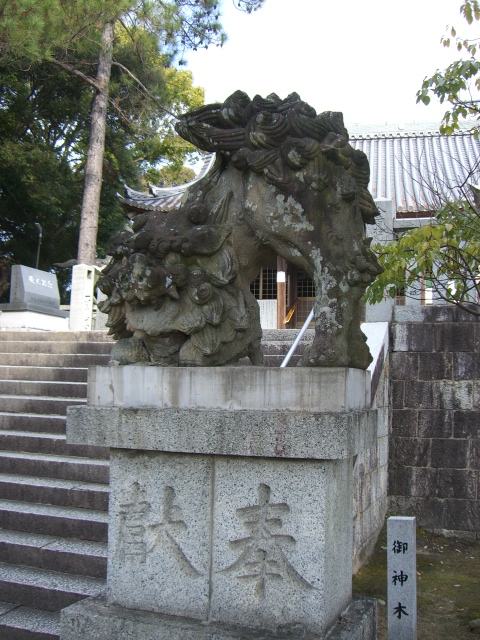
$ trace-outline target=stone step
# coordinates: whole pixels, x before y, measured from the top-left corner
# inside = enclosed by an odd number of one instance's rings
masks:
[[[33,602],[40,609],[48,611],[57,611],[89,596],[96,595],[105,588],[105,581],[98,578],[68,574],[48,570],[4,563],[0,563],[0,599],[5,601],[6,597],[18,604],[27,606]]]
[[[1,499],[0,504],[0,528],[19,531],[101,542],[107,542],[108,522],[108,514],[102,511],[89,510],[73,507],[65,507],[54,505],[27,503],[20,501]]]
[[[62,506],[70,506],[78,508],[108,511],[109,490],[106,484],[51,478],[39,477],[15,474],[0,473],[0,494],[2,499]]]
[[[110,356],[106,354],[54,354],[32,353],[0,353],[0,365],[11,366],[53,367],[82,368],[95,365],[108,365]]]
[[[282,363],[284,359],[286,354],[284,355],[272,355],[264,354],[264,360],[265,366],[270,367],[279,367]],[[300,361],[301,356],[296,353],[291,357],[287,366],[292,367],[296,366]]]
[[[66,417],[61,415],[48,415],[50,414],[41,415],[34,413],[24,413],[0,412],[0,429],[5,430],[47,433],[65,434],[66,428]]]
[[[17,604],[0,603],[0,640],[58,640],[60,632],[60,612],[43,611],[21,606]]]
[[[96,542],[77,539],[66,539],[52,536],[0,529],[0,561],[12,564],[21,564],[33,567],[48,569],[53,568],[57,571],[106,579],[107,561],[107,544],[102,542]]]
[[[88,368],[43,367],[4,365],[0,365],[0,380],[20,380],[43,381],[79,383],[81,382],[86,383],[88,375]]]
[[[264,355],[278,355],[283,357],[287,354],[291,347],[293,343],[285,341],[279,341],[277,342],[270,342],[262,343],[262,348]],[[312,343],[301,341],[297,346],[294,353],[300,355],[304,352],[306,347],[307,347]]]
[[[87,384],[83,382],[62,382],[52,381],[22,380],[4,380],[0,378],[0,386],[3,394],[16,395],[70,398],[87,398]]]
[[[30,340],[26,341],[23,340],[9,341],[0,340],[0,353],[22,353],[67,354],[109,354],[114,342],[83,342],[61,341],[34,341]]]
[[[34,433],[27,431],[0,430],[0,450],[5,450],[63,455],[104,459],[109,459],[109,452],[108,448],[83,445],[71,445],[67,443],[65,434],[55,434],[38,432]]]
[[[74,480],[107,484],[109,480],[109,461],[79,457],[73,457],[40,453],[35,453],[11,451],[0,451],[0,468],[3,473],[42,477],[47,477],[59,479]]]
[[[300,331],[300,329],[289,329],[285,330],[271,329],[263,329],[262,343],[273,342],[279,342],[277,341],[286,342],[292,344]],[[313,340],[315,331],[312,329],[307,329],[301,341],[310,342]]]
[[[106,342],[113,343],[112,338],[108,336],[106,331],[81,331],[77,332],[63,331],[21,331],[8,330],[4,331],[0,331],[0,341],[42,341],[49,342],[56,341],[83,342]]]
[[[1,394],[0,397],[0,404],[3,412],[38,414],[51,414],[66,415],[66,410],[68,406],[82,404],[86,404],[86,399],[80,398],[54,398],[46,396],[30,396]]]

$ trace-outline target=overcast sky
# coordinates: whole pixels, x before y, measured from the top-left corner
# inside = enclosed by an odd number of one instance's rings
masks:
[[[440,120],[445,108],[438,104],[416,105],[416,92],[421,86],[424,77],[444,68],[457,54],[454,50],[445,49],[439,42],[448,25],[454,24],[462,35],[472,34],[459,12],[460,0],[362,0],[266,0],[264,7],[253,15],[245,15],[234,8],[231,0],[223,0],[223,24],[230,40],[222,47],[193,52],[188,55],[188,68],[193,72],[195,84],[205,87],[206,102],[222,101],[236,89],[242,89],[250,95],[276,93],[282,98],[295,91],[318,111],[330,110],[343,111],[346,123],[405,123]]]

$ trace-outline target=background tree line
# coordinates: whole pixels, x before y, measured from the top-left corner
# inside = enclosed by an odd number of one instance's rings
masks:
[[[125,182],[134,188],[144,188],[147,182],[187,182],[194,174],[183,165],[195,149],[174,134],[172,126],[175,114],[203,105],[203,89],[193,86],[191,74],[181,68],[185,50],[223,44],[226,37],[220,22],[220,0],[8,0],[0,0],[0,286],[6,295],[9,264],[18,263],[34,266],[38,236],[34,223],[39,223],[44,230],[39,268],[47,270],[54,264],[76,257],[87,263],[104,256],[109,236],[124,225],[124,216],[115,196]],[[250,12],[260,7],[264,0],[233,0],[239,9]],[[70,272],[58,270],[57,274],[64,291],[70,279]]]

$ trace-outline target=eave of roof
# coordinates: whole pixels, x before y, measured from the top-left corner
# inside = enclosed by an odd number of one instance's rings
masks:
[[[354,133],[350,135],[350,142],[354,148],[362,150],[369,159],[371,175],[369,189],[374,199],[388,199],[393,201],[397,213],[402,217],[415,217],[438,210],[447,201],[464,198],[467,190],[467,183],[480,184],[480,142],[469,129],[450,136],[443,136],[437,131],[407,131]],[[174,187],[155,187],[150,184],[151,194],[146,194],[126,187],[125,197],[118,195],[119,201],[132,218],[142,211],[171,211],[179,208],[187,189],[203,177],[210,169],[216,156],[209,153],[199,174],[192,182]]]
[[[352,134],[350,140],[352,146],[365,152],[370,162],[370,182],[369,189],[374,199],[384,198],[393,200],[397,213],[412,213],[436,211],[447,201],[464,198],[468,182],[480,183],[480,141],[469,131],[463,131],[450,136],[444,136],[437,132],[403,132],[379,134]]]

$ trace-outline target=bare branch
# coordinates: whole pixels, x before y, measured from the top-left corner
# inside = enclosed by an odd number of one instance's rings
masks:
[[[53,59],[49,61],[55,65],[71,74],[76,76],[80,78],[89,85],[93,87],[97,92],[102,92],[101,87],[96,83],[94,79],[86,75],[71,65],[56,59]]]
[[[115,65],[123,71],[133,79],[147,96],[162,110],[176,119],[178,119],[177,116],[164,107],[160,102],[145,86],[129,69],[122,64],[113,60],[111,65]]]

